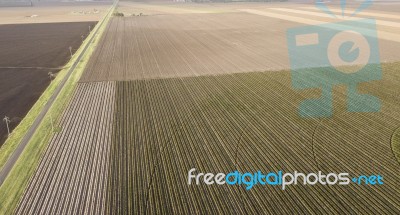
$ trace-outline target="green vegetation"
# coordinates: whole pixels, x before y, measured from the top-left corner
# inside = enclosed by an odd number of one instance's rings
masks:
[[[123,13],[116,11],[113,13],[113,16],[122,17],[124,17],[124,13]]]
[[[16,206],[28,183],[30,177],[34,172],[38,165],[41,156],[52,136],[51,125],[51,116],[55,121],[56,125],[66,106],[73,95],[75,87],[81,76],[89,59],[97,45],[100,38],[106,27],[110,17],[108,15],[102,26],[97,25],[96,28],[101,27],[88,49],[85,55],[81,60],[68,80],[36,132],[13,168],[9,175],[0,188],[0,214],[11,214]],[[95,28],[90,35],[89,35],[64,69],[58,73],[57,77],[52,82],[17,128],[13,132],[10,138],[4,144],[0,152],[0,167],[2,167],[20,142],[29,128],[67,73],[69,69],[76,60],[96,30]],[[56,127],[56,132],[62,128]]]
[[[273,170],[282,169],[289,171],[304,169],[339,172],[346,170],[352,175],[357,174],[359,168],[366,172],[376,172],[375,165],[369,165],[372,160],[378,164],[385,163],[385,167],[378,172],[388,178],[395,178],[398,165],[394,160],[387,142],[400,118],[397,100],[392,98],[399,89],[398,81],[394,79],[398,70],[397,64],[383,64],[384,80],[363,83],[358,89],[362,93],[371,93],[378,96],[384,104],[380,113],[352,113],[347,111],[347,96],[346,87],[335,87],[334,92],[334,116],[324,120],[320,127],[317,119],[302,118],[298,117],[298,104],[306,98],[314,98],[320,96],[319,90],[292,90],[290,71],[241,73],[228,75],[126,81],[116,82],[115,119],[108,179],[108,188],[107,213],[126,214],[140,213],[161,214],[189,214],[199,208],[205,213],[212,213],[219,209],[227,213],[235,213],[243,208],[255,214],[267,211],[272,214],[277,213],[275,202],[257,202],[258,199],[265,199],[281,195],[280,191],[272,190],[269,194],[264,186],[257,187],[246,197],[246,201],[239,202],[242,191],[236,187],[228,187],[224,190],[214,186],[189,186],[182,175],[195,166],[200,171],[227,172],[237,169],[242,172],[268,168]],[[374,203],[386,214],[397,205],[386,203],[385,197],[389,196],[398,197],[395,180],[386,180],[382,192],[371,197],[358,186],[346,186],[346,207],[355,206],[360,213],[370,210],[367,206]],[[335,213],[338,207],[335,197],[342,190],[334,188],[327,190],[320,186],[313,187],[314,194],[306,187],[299,186],[290,191],[293,195],[300,196],[304,202],[309,202],[327,192],[326,210]],[[279,207],[297,211],[302,210],[302,206],[294,205],[289,202],[282,202]],[[318,211],[320,204],[310,204],[310,211]],[[314,143],[316,158],[312,156],[312,139]],[[228,201],[220,201],[219,196],[227,196]],[[236,209],[230,205],[243,205]],[[351,198],[356,193],[360,198]],[[345,166],[353,162],[355,166]],[[386,209],[381,205],[389,205]]]

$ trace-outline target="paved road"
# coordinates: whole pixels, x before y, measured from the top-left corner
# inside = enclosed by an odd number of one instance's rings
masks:
[[[42,110],[31,126],[30,128],[23,138],[21,142],[13,153],[7,161],[0,172],[0,187],[5,180],[12,169],[16,162],[31,139],[50,108],[65,85],[65,84],[86,52],[89,46],[92,42],[100,27],[97,28],[95,33],[91,36],[90,40],[86,45],[83,50],[78,57],[69,70],[67,74],[64,78]],[[103,19],[99,26],[103,25],[106,19]],[[114,2],[113,7],[114,7],[118,4],[118,0]],[[108,16],[112,10],[110,10],[106,16]]]

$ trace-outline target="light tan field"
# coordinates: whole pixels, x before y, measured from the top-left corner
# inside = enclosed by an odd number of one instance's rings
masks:
[[[110,5],[102,3],[104,4],[95,4],[91,5],[85,4],[71,4],[59,6],[55,5],[40,5],[32,7],[0,7],[0,24],[18,24],[41,23],[71,22],[99,21],[104,15]]]
[[[150,4],[152,3],[146,4],[137,2],[121,1],[119,4],[118,11],[123,13],[127,16],[138,15],[141,13],[144,15],[155,15],[178,14],[182,14],[205,13],[216,13],[235,12],[235,6],[229,7],[229,5],[217,4],[203,4],[177,3],[173,4],[169,3],[164,4],[160,3]]]
[[[93,65],[83,76],[82,81],[123,80],[133,80],[150,78],[196,76],[211,74],[220,74],[257,71],[280,70],[288,67],[284,29],[280,23],[266,18],[244,13],[227,13],[225,14],[200,14],[166,15],[120,18],[116,18],[111,21],[107,34],[104,38],[103,46],[98,49],[92,61]],[[231,23],[233,19],[237,21]]]
[[[269,3],[248,2],[226,3],[202,3],[204,4],[196,3],[159,3],[161,2],[153,3],[144,3],[126,0],[120,0],[118,8],[118,12],[124,12],[128,16],[133,14],[138,15],[140,12],[144,15],[177,14],[204,13],[215,13],[238,12],[238,10],[247,8],[248,9],[279,8],[279,7],[295,9],[306,7],[315,7],[314,3],[296,4],[284,2],[282,3],[277,2]],[[360,14],[364,14],[370,12],[383,12],[386,14],[397,14],[400,8],[400,2],[395,2],[391,3],[377,3],[368,8]],[[360,5],[360,0],[347,4],[346,11],[351,12]],[[327,6],[336,10],[340,9],[339,3],[329,3],[328,1]],[[340,14],[340,12],[333,12],[336,14]]]
[[[225,7],[221,4],[211,5],[177,4],[165,4],[161,5],[121,2],[118,10],[128,14],[134,10],[135,17],[116,18],[111,21],[107,35],[103,39],[103,46],[98,49],[92,61],[93,65],[84,75],[81,81],[126,80],[209,75],[261,71],[273,71],[286,70],[290,68],[286,35],[288,29],[295,27],[347,20],[343,18],[332,18],[308,5],[286,6],[282,4],[229,4]],[[393,13],[388,13],[380,11],[365,12],[361,17],[367,17],[372,14],[378,17],[378,34],[380,45],[381,62],[391,62],[400,60],[398,53],[400,49],[400,25],[396,21],[400,20],[400,16]],[[136,16],[141,12],[145,16]]]

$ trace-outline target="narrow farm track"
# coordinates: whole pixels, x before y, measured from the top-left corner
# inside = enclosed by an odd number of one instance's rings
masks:
[[[53,137],[45,153],[35,174],[30,180],[29,185],[16,211],[16,214],[64,214],[68,213],[91,214],[104,214],[105,196],[105,192],[107,183],[109,154],[113,121],[114,101],[115,88],[113,83],[85,83],[78,86],[74,98],[68,108],[63,115],[61,125],[63,130]]]

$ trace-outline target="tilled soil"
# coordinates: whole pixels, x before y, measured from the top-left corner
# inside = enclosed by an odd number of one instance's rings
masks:
[[[2,119],[7,115],[11,120],[10,129],[14,129],[27,113],[49,84],[50,82],[48,72],[58,73],[70,58],[69,48],[71,45],[73,53],[78,49],[82,41],[81,36],[87,37],[90,25],[92,30],[96,22],[83,22],[81,23],[62,23],[40,24],[12,25],[0,25],[0,91],[0,115]],[[0,125],[0,145],[2,145],[7,136],[6,124],[2,121]]]

